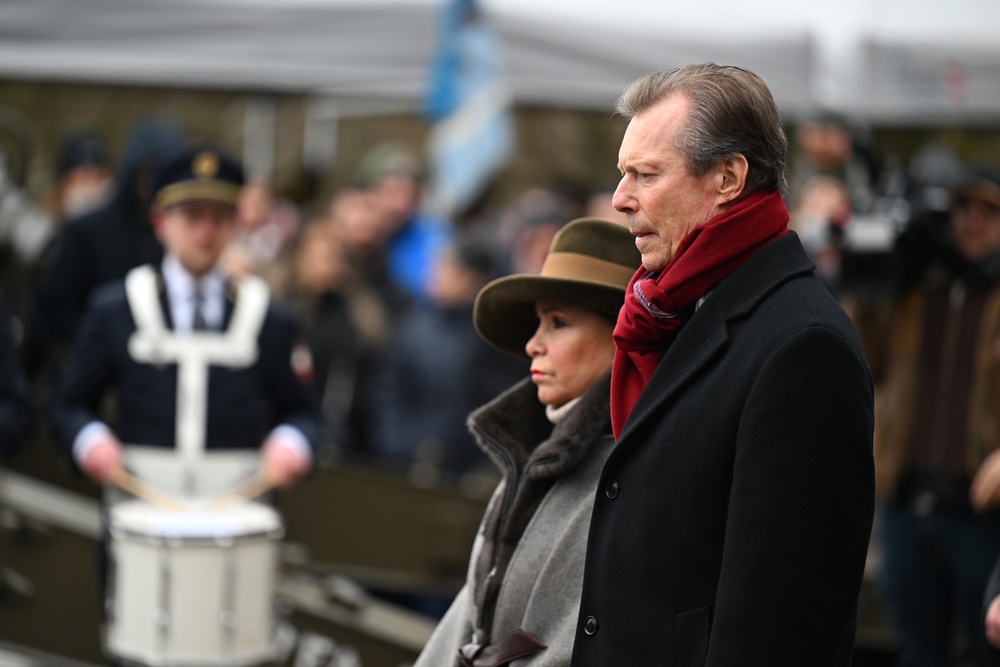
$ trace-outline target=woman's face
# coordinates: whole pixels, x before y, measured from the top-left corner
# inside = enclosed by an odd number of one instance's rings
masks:
[[[589,309],[577,306],[545,301],[539,301],[535,306],[539,324],[535,333],[526,344],[525,349],[531,360],[531,377],[538,389],[538,399],[544,405],[558,407],[581,395],[604,373],[610,368],[614,354],[613,325],[608,319]]]

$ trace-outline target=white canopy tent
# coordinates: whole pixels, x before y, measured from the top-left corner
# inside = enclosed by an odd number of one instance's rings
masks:
[[[985,0],[981,2],[938,3],[933,0],[886,0],[878,21],[861,39],[861,47],[855,51],[860,59],[863,103],[856,104],[858,114],[873,120],[923,120],[927,122],[1000,123],[1000,3]]]
[[[992,0],[843,0],[837,3],[792,3],[781,0],[719,0],[711,3],[671,0],[481,0],[502,38],[510,85],[517,103],[608,111],[626,83],[646,72],[704,60],[745,65],[765,77],[785,115],[792,117],[822,108],[889,123],[1000,121],[1000,42],[993,34],[1000,25],[1000,4]],[[5,0],[0,3],[0,77],[297,92],[335,101],[341,114],[370,113],[418,108],[435,40],[435,0]]]

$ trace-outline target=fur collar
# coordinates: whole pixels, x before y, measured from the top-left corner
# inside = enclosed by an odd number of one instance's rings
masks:
[[[599,436],[610,433],[609,397],[610,393],[610,371],[596,381],[560,423],[554,426],[546,417],[544,406],[538,402],[536,388],[529,378],[521,381],[470,415],[466,423],[477,442],[505,475],[509,474],[507,456],[528,478],[548,478],[562,475],[573,468],[582,460]]]

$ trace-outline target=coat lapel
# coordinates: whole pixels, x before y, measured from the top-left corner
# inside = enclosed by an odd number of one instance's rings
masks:
[[[223,320],[221,329],[224,332],[228,331],[230,322],[232,317],[238,292],[238,284],[228,279],[225,285],[225,295]]]
[[[619,437],[619,442],[626,440],[630,433],[651,416],[659,412],[660,407],[666,403],[722,349],[728,340],[728,328],[725,320],[716,313],[703,313],[709,302],[704,304],[680,333],[656,369],[648,384],[641,393]]]
[[[156,266],[156,280],[157,294],[163,318],[164,325],[167,330],[174,330],[175,325],[172,315],[172,310],[168,294],[165,285],[165,280],[159,266]]]
[[[678,335],[639,397],[619,437],[619,443],[623,442],[644,422],[655,415],[660,417],[664,406],[716,356],[723,351],[729,340],[728,322],[743,316],[752,311],[760,301],[780,285],[795,277],[812,272],[815,267],[806,255],[795,233],[791,232],[762,249],[734,273],[717,286]]]

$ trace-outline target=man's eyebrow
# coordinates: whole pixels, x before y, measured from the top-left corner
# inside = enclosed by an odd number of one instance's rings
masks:
[[[621,174],[623,174],[630,170],[638,172],[660,171],[661,167],[660,163],[656,160],[645,158],[640,159],[629,161],[624,167],[620,161],[617,166]]]

